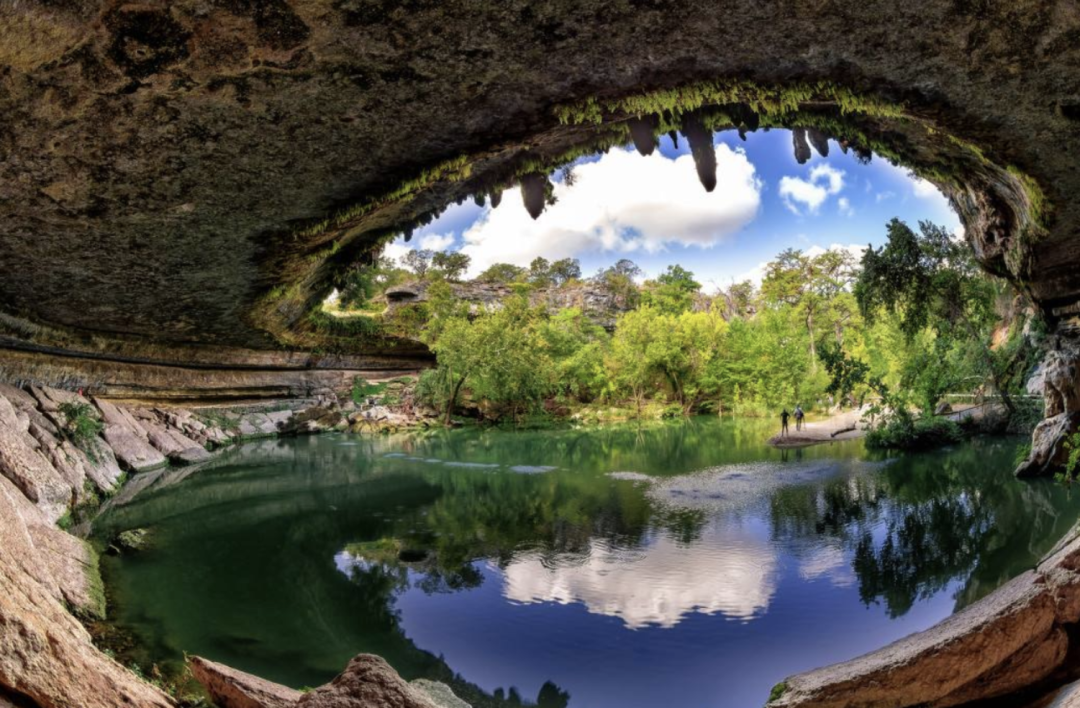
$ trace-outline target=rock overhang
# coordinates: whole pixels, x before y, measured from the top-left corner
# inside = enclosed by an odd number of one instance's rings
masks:
[[[64,4],[0,6],[0,153],[0,310],[61,330],[156,343],[312,348],[343,338],[313,329],[306,316],[328,293],[340,273],[379,242],[456,201],[524,181],[584,151],[628,143],[644,119],[657,131],[703,116],[712,128],[807,127],[885,154],[938,184],[955,205],[986,267],[1022,286],[1050,314],[1067,312],[1080,298],[1080,208],[1066,197],[1080,184],[1075,153],[1080,133],[1080,12],[1069,2],[1016,2],[1004,6],[933,0],[909,7],[897,3],[721,2],[703,6],[658,0],[565,0],[546,4],[411,0],[125,3],[85,1]],[[393,351],[392,343],[337,344]]]

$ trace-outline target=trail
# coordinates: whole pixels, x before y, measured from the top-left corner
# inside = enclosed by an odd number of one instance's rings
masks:
[[[840,412],[824,420],[803,423],[802,430],[796,430],[794,419],[790,421],[788,434],[784,435],[778,433],[769,439],[768,444],[778,448],[787,448],[804,447],[822,443],[859,438],[865,435],[865,431],[859,423],[864,414],[864,408]]]

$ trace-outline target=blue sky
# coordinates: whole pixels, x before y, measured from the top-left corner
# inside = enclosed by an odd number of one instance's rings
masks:
[[[558,202],[534,221],[525,212],[517,187],[506,191],[498,210],[467,203],[449,208],[440,218],[415,233],[409,245],[399,238],[387,248],[387,255],[398,258],[409,248],[424,247],[439,250],[463,250],[473,258],[472,276],[495,261],[527,265],[537,254],[550,259],[577,257],[587,275],[626,256],[652,276],[674,262],[688,268],[709,289],[747,278],[759,278],[762,265],[788,246],[812,252],[833,247],[859,248],[885,241],[885,223],[895,216],[912,224],[925,218],[958,231],[959,220],[936,188],[876,156],[869,165],[860,165],[852,154],[844,155],[834,141],[826,158],[814,154],[805,166],[795,162],[789,130],[750,133],[744,143],[733,130],[715,135],[718,166],[718,187],[710,194],[699,184],[686,141],[680,138],[678,148],[665,136],[658,152],[646,159],[628,148],[577,161],[573,170],[577,178],[571,187],[556,177]]]

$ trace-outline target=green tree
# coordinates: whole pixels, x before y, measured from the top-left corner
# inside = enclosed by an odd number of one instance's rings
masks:
[[[405,268],[411,271],[420,279],[424,279],[431,266],[434,253],[428,249],[418,249],[409,251],[408,253],[401,257],[401,261]]]
[[[432,255],[431,264],[432,270],[437,272],[448,281],[459,281],[470,265],[471,259],[468,255],[461,252],[437,252]]]
[[[582,274],[580,263],[576,258],[565,258],[554,261],[551,265],[550,272],[552,281],[555,286],[561,286],[572,280],[577,280],[581,278]]]
[[[497,263],[490,266],[476,277],[476,281],[484,283],[497,284],[506,284],[521,280],[526,276],[527,272],[524,268],[510,264],[504,263]]]
[[[549,261],[542,257],[536,257],[531,262],[528,271],[527,277],[529,282],[537,287],[544,287],[549,286],[552,282],[551,269],[551,265]]]
[[[701,287],[700,283],[694,280],[693,273],[677,265],[669,265],[666,270],[654,280],[646,282],[643,300],[645,304],[654,306],[665,312],[675,314],[681,313],[691,309],[695,298]]]
[[[974,347],[982,377],[994,386],[1011,416],[1016,410],[990,345],[990,332],[995,320],[993,283],[981,272],[966,244],[954,240],[949,230],[925,221],[919,223],[920,233],[916,233],[901,220],[893,218],[888,225],[888,242],[878,249],[868,248],[863,258],[862,269],[855,287],[855,295],[863,317],[869,319],[884,311],[898,318],[899,328],[911,343],[921,331],[930,329],[943,341],[942,348],[961,334]],[[936,385],[926,381],[923,405],[932,409],[934,394],[948,388],[948,384]]]

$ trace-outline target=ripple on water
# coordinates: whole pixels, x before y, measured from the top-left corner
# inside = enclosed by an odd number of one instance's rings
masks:
[[[523,474],[540,474],[556,470],[558,468],[554,466],[515,465],[508,468],[513,472]]]
[[[614,479],[638,482],[651,483],[654,479],[654,478],[638,472],[628,471],[617,471],[608,473],[608,476]]]

